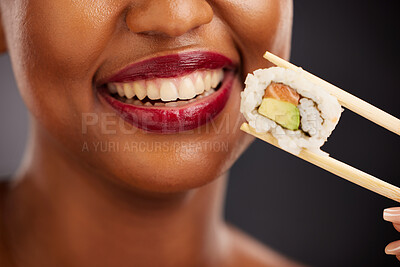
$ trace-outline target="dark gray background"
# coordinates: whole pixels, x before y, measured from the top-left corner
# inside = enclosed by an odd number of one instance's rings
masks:
[[[226,216],[228,220],[277,250],[300,261],[315,266],[398,266],[396,257],[384,255],[384,248],[387,243],[400,238],[400,234],[395,231],[390,223],[384,222],[382,218],[383,209],[397,204],[396,203],[352,184],[260,141],[256,141],[233,167],[227,195]],[[394,115],[400,118],[400,86],[398,82],[400,71],[400,62],[399,16],[395,1],[326,1],[311,0],[307,1],[295,1],[295,8],[292,61],[306,69]],[[338,127],[324,147],[332,156],[400,187],[399,162],[400,137],[346,110]],[[23,152],[27,130],[27,113],[18,95],[8,56],[4,55],[0,59],[0,120],[1,124],[0,139],[0,176],[8,175],[15,170]]]

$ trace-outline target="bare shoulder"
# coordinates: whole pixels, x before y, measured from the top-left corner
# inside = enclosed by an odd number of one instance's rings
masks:
[[[231,247],[232,253],[230,253],[232,256],[228,265],[229,266],[245,266],[264,267],[268,266],[291,267],[302,267],[306,266],[285,257],[251,237],[235,227],[230,225],[227,226],[227,227],[231,242]]]
[[[7,189],[9,184],[7,180],[2,179],[1,181],[0,179],[0,266],[5,267],[9,267],[13,266],[10,261],[9,254],[4,242],[4,216],[3,209],[4,199],[7,192]]]

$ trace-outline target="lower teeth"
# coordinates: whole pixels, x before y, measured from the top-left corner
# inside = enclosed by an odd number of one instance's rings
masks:
[[[205,97],[210,95],[215,92],[215,89],[211,89],[208,91],[206,91],[192,99],[188,100],[180,100],[168,102],[163,102],[160,100],[149,100],[147,97],[141,101],[135,97],[131,99],[127,99],[126,97],[121,97],[118,95],[113,95],[115,98],[124,103],[139,106],[146,106],[167,107],[176,107],[185,105],[193,102],[197,100]]]

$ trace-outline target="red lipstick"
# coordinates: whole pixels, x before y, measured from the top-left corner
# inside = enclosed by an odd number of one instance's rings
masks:
[[[123,69],[116,74],[112,76],[103,83],[116,82],[132,82],[137,80],[141,80],[157,78],[171,78],[185,75],[197,70],[206,69],[217,69],[222,68],[230,70],[234,70],[234,65],[230,59],[218,53],[201,51],[194,51],[192,52],[181,53],[152,58],[133,64]]]
[[[124,120],[140,129],[155,133],[178,133],[182,131],[192,130],[203,125],[212,120],[223,110],[229,98],[234,79],[234,67],[230,59],[218,53],[212,52],[195,51],[195,52],[182,53],[153,58],[149,59],[130,65],[107,80],[107,83],[118,83],[159,78],[172,78],[186,75],[198,70],[224,69],[224,77],[217,91],[208,96],[178,107],[142,106],[124,103],[111,95],[105,87],[100,88],[99,92],[102,97]]]

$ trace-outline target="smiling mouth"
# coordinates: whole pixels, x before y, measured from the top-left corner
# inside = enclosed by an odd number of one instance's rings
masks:
[[[111,106],[124,120],[142,130],[155,133],[177,133],[197,128],[214,119],[224,108],[229,98],[235,75],[235,68],[230,59],[220,54],[212,52],[194,51],[153,58],[129,66],[106,81],[99,89],[100,94],[107,104]]]
[[[157,78],[146,80],[141,80],[132,82],[116,83],[108,83],[107,86],[109,93],[118,100],[126,104],[130,104],[138,106],[157,107],[180,107],[194,102],[212,94],[218,90],[224,78],[224,70],[220,68],[213,70],[203,70],[197,71],[175,78]]]

